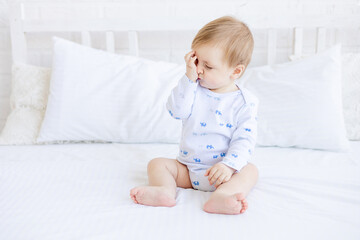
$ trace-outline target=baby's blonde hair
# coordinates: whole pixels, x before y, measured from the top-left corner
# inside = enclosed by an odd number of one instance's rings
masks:
[[[240,64],[245,65],[245,69],[250,62],[254,46],[254,42],[252,34],[250,30],[246,24],[240,21],[233,17],[229,16],[225,16],[214,20],[210,22],[200,29],[192,42],[191,48],[195,49],[200,46],[208,44],[219,47],[223,50],[224,54],[224,60],[226,64],[230,67],[234,67]]]

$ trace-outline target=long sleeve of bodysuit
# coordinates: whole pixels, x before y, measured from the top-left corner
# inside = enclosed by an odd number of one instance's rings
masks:
[[[180,120],[187,119],[191,114],[194,101],[198,84],[198,82],[194,82],[189,79],[185,74],[179,81],[176,87],[172,91],[169,97],[166,105],[167,109],[172,117],[176,119],[182,119]]]
[[[236,130],[234,132],[230,142],[228,150],[225,157],[223,158],[222,163],[237,170],[239,170],[247,164],[253,152],[256,143],[257,127],[257,115],[258,101],[253,101],[244,105],[238,114],[241,116],[238,121]]]

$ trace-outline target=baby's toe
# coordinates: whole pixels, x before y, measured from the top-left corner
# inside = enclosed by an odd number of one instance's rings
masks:
[[[138,204],[138,202],[136,198],[139,192],[139,189],[137,188],[133,188],[132,190],[131,188],[130,194],[131,198],[134,202]]]
[[[237,201],[242,201],[246,200],[244,194],[242,193],[238,193],[236,194],[235,194]]]
[[[134,195],[132,196],[131,197],[131,198],[134,202],[138,204],[138,202],[135,195]]]
[[[245,210],[249,209],[248,208],[248,203],[246,202],[243,203],[244,205]]]
[[[240,213],[244,213],[248,208],[248,204],[246,199],[244,195],[242,194],[244,193],[238,193],[235,195],[237,199],[241,204],[241,208]]]

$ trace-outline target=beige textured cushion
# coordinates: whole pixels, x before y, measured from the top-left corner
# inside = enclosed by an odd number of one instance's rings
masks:
[[[12,67],[12,84],[10,102],[11,111],[6,121],[6,123],[0,135],[0,144],[5,145],[35,144],[44,115],[46,107],[51,73],[51,69],[47,68],[28,65],[24,64],[14,63]]]

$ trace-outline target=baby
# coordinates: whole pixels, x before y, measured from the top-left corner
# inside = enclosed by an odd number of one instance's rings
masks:
[[[248,162],[251,158],[255,145],[257,129],[257,110],[258,102],[257,98],[244,88],[238,86],[235,80],[241,77],[250,62],[254,44],[252,34],[246,25],[233,17],[225,16],[208,23],[198,32],[192,43],[192,51],[185,55],[186,73],[179,81],[177,86],[173,89],[167,103],[167,107],[171,117],[182,120],[182,136],[177,159],[157,158],[150,161],[147,169],[149,182],[149,186],[134,187],[130,192],[130,196],[135,203],[144,205],[173,207],[176,203],[176,187],[187,188],[214,192],[202,208],[208,213],[231,214],[241,214],[249,207],[245,198],[256,183],[258,178],[258,170],[254,165]]]

